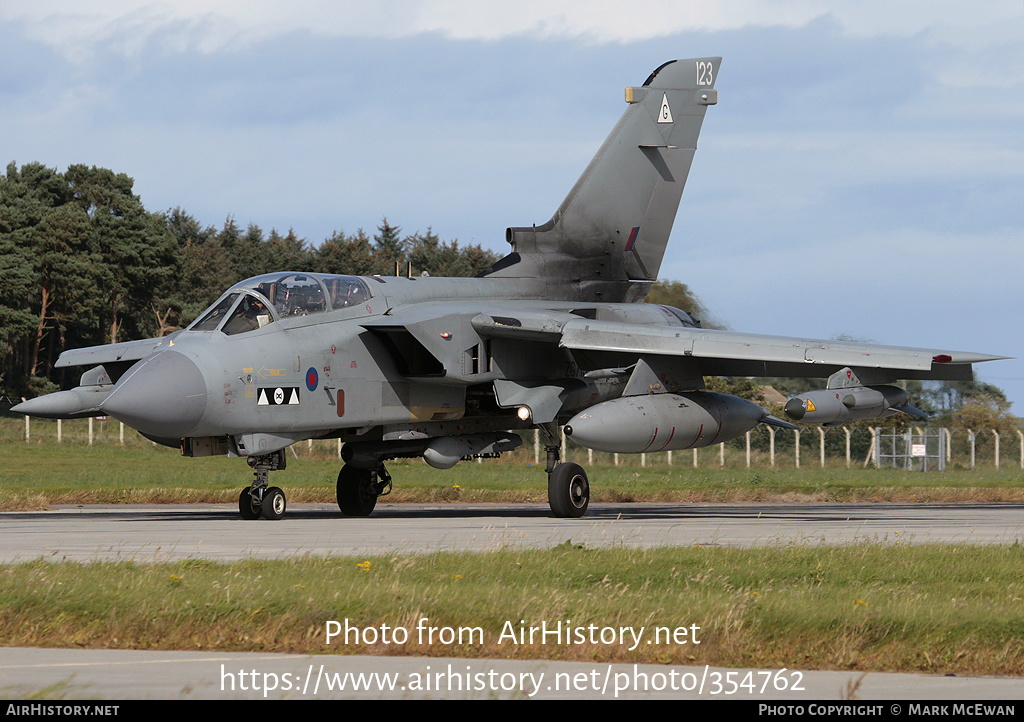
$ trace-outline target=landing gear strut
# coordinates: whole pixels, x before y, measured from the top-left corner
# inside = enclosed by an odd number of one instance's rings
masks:
[[[385,468],[383,463],[378,463],[376,469],[365,469],[346,464],[339,473],[337,483],[337,502],[342,513],[349,516],[369,516],[375,508],[377,498],[390,492],[392,485],[392,478]]]
[[[560,463],[560,433],[556,422],[550,422],[539,427],[545,436],[545,448],[547,456],[548,490],[549,505],[555,518],[581,518],[588,508],[590,494],[588,477],[584,469],[576,463]]]
[[[268,486],[270,471],[284,469],[286,465],[284,450],[269,454],[249,456],[246,461],[254,470],[254,479],[251,486],[243,489],[239,497],[239,512],[244,520],[254,520],[262,517],[268,520],[279,520],[284,516],[287,506],[286,498],[281,488]]]

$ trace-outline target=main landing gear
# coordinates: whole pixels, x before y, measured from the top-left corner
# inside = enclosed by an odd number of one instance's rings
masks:
[[[578,518],[584,515],[588,507],[590,494],[588,477],[583,468],[576,463],[558,463],[548,474],[548,495],[549,505],[555,517],[562,518]]]
[[[545,448],[547,457],[548,489],[548,499],[550,508],[555,518],[578,518],[583,516],[588,508],[590,495],[589,481],[585,471],[578,463],[560,463],[560,441],[559,430],[556,423],[552,422],[539,427],[545,436]]]
[[[364,469],[345,464],[338,475],[336,491],[338,505],[343,514],[350,516],[369,516],[374,509],[378,497],[390,493],[392,486],[392,478],[385,468],[383,463],[379,463],[375,469]]]
[[[254,479],[251,486],[243,489],[239,497],[239,512],[244,520],[253,520],[261,518],[269,520],[279,520],[285,515],[287,504],[285,494],[279,487],[268,487],[269,471],[285,469],[286,463],[284,449],[270,454],[247,457],[247,462],[254,470]]]
[[[554,516],[560,518],[580,518],[586,513],[590,498],[589,480],[585,471],[579,464],[560,462],[560,431],[556,423],[552,422],[538,426],[544,434],[547,462],[549,506]],[[239,512],[243,519],[250,520],[260,519],[279,520],[285,515],[287,504],[284,492],[279,487],[269,487],[269,471],[283,470],[287,464],[284,449],[270,454],[249,456],[246,461],[254,470],[254,479],[250,487],[244,488],[239,495]],[[336,490],[338,507],[346,516],[367,516],[373,513],[378,498],[391,492],[392,478],[381,461],[373,469],[347,464],[339,472]]]

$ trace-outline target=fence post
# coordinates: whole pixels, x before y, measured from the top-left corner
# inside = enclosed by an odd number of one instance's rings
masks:
[[[800,468],[800,429],[794,430],[795,442],[795,468]]]
[[[749,468],[751,467],[751,432],[748,430],[746,433],[746,467]],[[1022,455],[1022,459],[1024,459],[1024,455]],[[1022,461],[1022,465],[1024,465],[1024,461]]]
[[[767,426],[770,438],[770,463],[772,468],[776,467],[775,466],[775,441],[776,427],[772,426]]]
[[[846,438],[845,452],[846,458],[846,467],[849,468],[851,467],[851,438],[852,430],[849,428],[844,426],[844,430]]]
[[[994,456],[995,466],[998,471],[1000,464],[1000,435],[998,431],[993,429],[992,432],[994,436],[995,445]]]
[[[976,453],[975,432],[972,430],[968,430],[967,432],[969,436],[970,444],[970,466],[971,470],[975,470],[976,457]]]
[[[825,431],[824,427],[818,426],[818,430],[820,438],[820,464],[822,468],[825,468]]]

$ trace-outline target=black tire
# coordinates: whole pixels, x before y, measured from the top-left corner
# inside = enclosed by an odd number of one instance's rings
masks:
[[[259,502],[254,503],[251,486],[242,490],[239,499],[239,510],[241,517],[245,520],[254,520],[259,518],[261,514],[261,506]]]
[[[285,514],[287,505],[286,498],[283,491],[277,487],[270,487],[264,492],[262,506],[262,516],[268,520],[280,520]]]
[[[588,508],[590,494],[588,476],[582,467],[573,463],[561,463],[556,466],[549,475],[548,484],[548,493],[549,505],[555,517],[560,518],[578,518],[583,516]]]
[[[339,473],[337,483],[337,501],[340,509],[346,516],[369,516],[375,508],[378,495],[375,480],[375,475],[371,470],[356,468],[346,464]]]

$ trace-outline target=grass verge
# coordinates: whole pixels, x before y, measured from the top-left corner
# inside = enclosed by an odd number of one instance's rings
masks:
[[[1023,503],[1024,499],[1024,470],[993,468],[924,473],[890,469],[830,467],[760,468],[705,466],[698,468],[677,459],[675,465],[588,465],[593,501],[731,502],[832,501]],[[53,504],[126,503],[236,502],[239,490],[251,481],[252,473],[242,460],[223,457],[185,459],[172,450],[145,443],[127,446],[9,442],[4,445],[5,463],[0,480],[0,511],[44,509]],[[521,455],[480,464],[465,462],[448,471],[435,470],[419,460],[392,461],[388,466],[395,479],[395,489],[385,502],[542,502],[546,501],[546,474]],[[271,483],[283,487],[290,502],[334,502],[336,478],[342,462],[326,448],[289,455],[287,470],[272,473]]]
[[[911,671],[982,675],[1024,675],[1024,579],[1024,547],[858,545],[850,547],[735,549],[722,548],[590,549],[568,543],[551,550],[501,550],[480,554],[440,553],[217,563],[197,559],[168,564],[35,562],[0,566],[0,644],[7,646],[62,646],[520,658],[675,664],[708,664],[735,667]],[[529,638],[528,629],[545,623],[582,629],[583,639]],[[326,644],[326,621],[345,622],[360,631]],[[610,642],[620,627],[643,628],[640,644]],[[655,641],[658,627],[676,638]],[[419,627],[435,631],[421,638]]]

